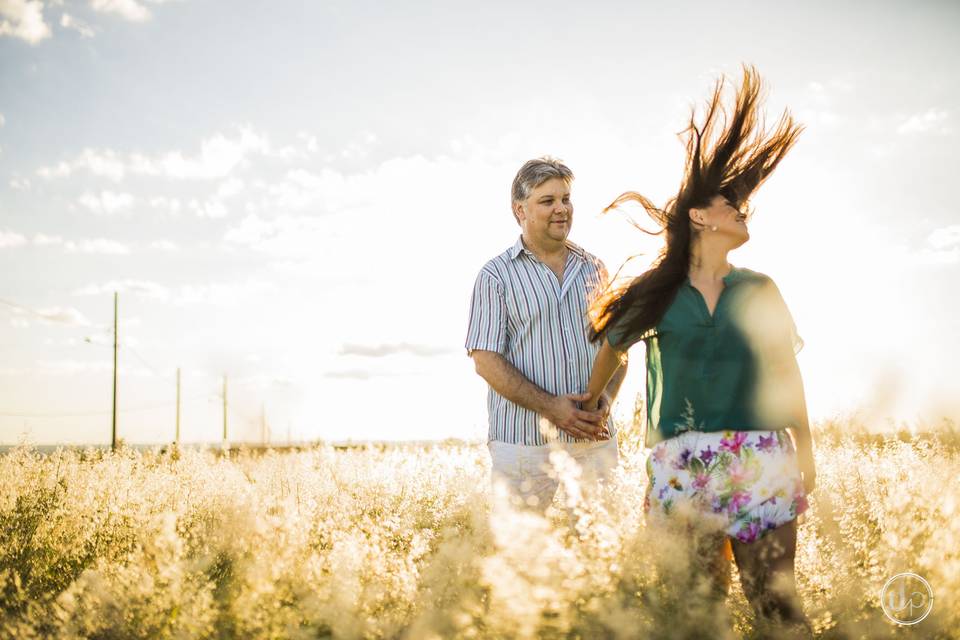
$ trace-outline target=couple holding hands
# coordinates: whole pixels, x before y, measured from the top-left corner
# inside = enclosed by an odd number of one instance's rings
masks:
[[[607,414],[626,372],[628,348],[639,341],[645,342],[646,378],[647,515],[668,519],[682,512],[717,533],[701,552],[719,594],[726,594],[730,556],[736,559],[744,592],[758,616],[809,628],[796,592],[794,569],[798,515],[804,512],[816,478],[803,386],[795,355],[802,345],[789,311],[771,277],[728,263],[728,253],[749,240],[747,205],[751,197],[793,146],[802,128],[785,112],[773,130],[763,130],[760,78],[753,68],[745,68],[731,109],[723,106],[723,80],[717,83],[700,122],[694,114],[685,133],[686,165],[679,191],[661,208],[635,191],[622,194],[607,209],[632,201],[644,206],[666,241],[651,268],[629,281],[611,284],[602,261],[568,240],[573,217],[571,169],[549,157],[529,161],[518,171],[512,186],[512,211],[523,232],[513,246],[483,265],[474,285],[466,347],[479,373],[488,383],[489,446],[493,480],[505,482],[519,503],[542,512],[551,504],[560,482],[548,464],[550,451],[563,448],[580,466],[584,482],[608,479],[618,463],[617,438]]]

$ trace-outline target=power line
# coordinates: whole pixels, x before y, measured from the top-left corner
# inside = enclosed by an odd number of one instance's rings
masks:
[[[121,349],[125,348],[130,350],[153,374],[161,378],[169,380],[172,377],[168,374],[163,374],[158,372],[157,369],[148,362],[130,345],[121,343],[120,345]]]
[[[27,306],[4,299],[0,299],[0,304],[4,304],[11,307],[29,312],[39,317],[46,319],[45,315]]]
[[[79,328],[91,328],[98,329],[103,331],[110,330],[110,325],[98,325],[94,324],[88,325],[81,325],[58,322],[51,319],[49,314],[44,313],[25,305],[4,299],[0,299],[0,303],[7,306],[30,313],[47,322],[55,324],[61,324],[68,327]]]

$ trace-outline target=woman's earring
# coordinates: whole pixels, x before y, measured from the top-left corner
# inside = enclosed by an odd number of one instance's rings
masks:
[[[718,230],[718,226],[717,225],[713,225],[709,228],[713,231],[717,231]]]

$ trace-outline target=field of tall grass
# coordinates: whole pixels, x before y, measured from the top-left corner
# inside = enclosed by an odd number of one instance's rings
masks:
[[[0,456],[0,638],[615,638],[754,637],[752,614],[735,576],[724,608],[729,612],[728,629],[700,604],[690,583],[683,539],[645,525],[642,507],[645,486],[644,451],[632,429],[621,430],[622,467],[600,500],[576,503],[576,490],[562,490],[557,501],[576,507],[575,520],[561,507],[543,517],[516,511],[488,487],[488,453],[483,445],[389,446],[340,449],[325,445],[298,452],[243,453],[225,458],[212,451],[59,451],[46,457],[22,447]],[[873,436],[850,420],[814,424],[819,483],[799,532],[797,567],[799,591],[818,638],[960,638],[960,483],[956,482],[960,445],[956,431]],[[936,594],[932,613],[916,626],[896,626],[882,612],[879,591],[887,579],[906,570],[922,575]]]

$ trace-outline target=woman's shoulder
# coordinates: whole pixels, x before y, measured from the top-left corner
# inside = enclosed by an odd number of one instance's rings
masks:
[[[762,272],[747,268],[737,267],[736,266],[733,281],[727,284],[737,284],[742,285],[737,287],[741,293],[738,297],[745,297],[745,299],[754,300],[761,299],[765,300],[770,299],[779,299],[782,297],[779,289],[771,276]]]
[[[748,282],[758,284],[774,284],[773,279],[767,274],[751,269],[743,267],[735,267],[734,273],[738,281]]]

